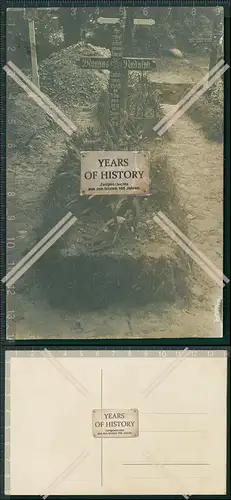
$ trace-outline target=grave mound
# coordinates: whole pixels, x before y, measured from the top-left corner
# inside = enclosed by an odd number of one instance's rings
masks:
[[[91,70],[81,69],[77,63],[79,56],[93,56],[110,57],[110,51],[102,47],[97,47],[80,41],[79,43],[66,48],[59,52],[53,54],[43,62],[40,68],[41,76],[41,90],[45,89],[49,96],[57,105],[61,105],[62,109],[71,111],[71,108],[76,108],[83,107],[90,108],[96,104],[101,93],[102,89],[106,89],[108,85],[109,72],[100,70]]]
[[[179,296],[186,300],[189,296],[187,277],[188,264],[184,255],[174,243],[153,220],[156,211],[161,210],[185,232],[184,215],[179,206],[173,180],[168,170],[167,158],[158,146],[158,140],[153,142],[150,157],[150,174],[151,196],[143,197],[99,196],[90,197],[80,196],[80,150],[95,151],[110,150],[107,143],[108,137],[100,130],[90,130],[80,137],[76,135],[70,139],[59,168],[50,185],[44,201],[44,222],[38,234],[39,239],[60,219],[70,210],[78,220],[41,260],[40,267],[41,281],[48,300],[52,306],[68,310],[85,309],[89,310],[102,309],[112,304],[128,304],[133,307],[147,303],[162,301],[175,301]],[[126,132],[122,140],[111,149],[118,150],[136,150],[145,148],[133,138],[134,144],[125,142]]]

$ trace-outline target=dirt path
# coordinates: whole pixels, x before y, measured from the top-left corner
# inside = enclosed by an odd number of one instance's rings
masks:
[[[186,114],[175,123],[172,129],[173,141],[166,144],[166,153],[169,157],[170,164],[177,180],[176,186],[181,202],[188,214],[188,234],[190,239],[197,247],[218,269],[222,270],[223,264],[223,145],[207,140],[201,130],[199,125],[194,123]],[[197,268],[195,275],[195,291],[196,295],[205,294],[204,301],[210,302],[210,300],[217,301],[220,292],[219,288],[213,280],[207,277],[205,273]],[[165,111],[168,112],[172,107],[165,104]],[[173,221],[176,225],[178,221]]]
[[[161,58],[156,58],[156,69],[154,73],[150,73],[149,77],[151,81],[159,83],[183,84],[184,83],[190,84],[196,83],[208,72],[209,64],[209,57],[202,57],[194,56],[191,54],[181,59],[174,59],[169,57]]]
[[[198,239],[198,243],[201,247],[201,249],[218,267],[222,267],[223,212],[223,145],[207,140],[200,128],[199,124],[194,123],[186,114],[177,121],[172,128],[173,140],[166,144],[166,152],[169,156],[171,166],[175,173],[177,178],[177,187],[182,203],[189,214],[189,231],[191,234],[191,238],[197,237],[197,233],[202,234]],[[166,112],[175,107],[164,105]]]

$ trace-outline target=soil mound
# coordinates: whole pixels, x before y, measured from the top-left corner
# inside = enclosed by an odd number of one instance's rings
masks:
[[[80,150],[108,150],[100,131],[91,132],[83,138],[72,137],[56,174],[52,180],[45,199],[44,221],[39,238],[53,226],[54,222],[70,211],[77,217],[77,221],[59,241],[50,255],[45,255],[41,262],[40,270],[44,289],[50,304],[55,307],[71,310],[76,308],[92,310],[103,308],[109,305],[124,302],[134,306],[157,301],[174,301],[180,296],[185,298],[189,295],[185,278],[187,263],[179,249],[153,220],[156,211],[163,210],[166,215],[177,217],[179,227],[185,231],[184,215],[180,209],[172,179],[168,169],[168,161],[166,156],[157,154],[158,140],[152,146],[150,157],[150,174],[151,196],[143,197],[103,196],[88,197],[80,196]],[[128,145],[124,143],[121,149],[128,150]],[[133,149],[131,144],[129,149]]]
[[[60,104],[64,110],[70,111],[74,116],[76,109],[83,108],[91,108],[96,104],[103,89],[106,89],[108,85],[108,79],[109,71],[88,70],[79,68],[77,64],[77,60],[79,56],[93,56],[110,57],[110,51],[102,47],[96,47],[90,44],[86,44],[82,42],[64,49],[60,52],[52,55],[44,61],[40,68],[41,89],[48,94],[51,99],[58,105]]]

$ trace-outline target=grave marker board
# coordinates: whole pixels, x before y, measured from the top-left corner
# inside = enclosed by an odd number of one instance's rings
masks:
[[[155,69],[156,65],[155,61],[151,58],[123,57],[121,65],[121,69],[127,69],[135,71],[142,71]],[[112,65],[110,59],[104,57],[92,56],[91,57],[87,56],[81,56],[76,62],[81,69],[110,70]]]

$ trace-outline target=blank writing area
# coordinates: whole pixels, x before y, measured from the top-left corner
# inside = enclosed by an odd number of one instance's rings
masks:
[[[40,350],[31,357],[30,352],[6,353],[7,386],[6,391],[6,425],[8,429],[6,453],[6,468],[5,491],[12,495],[23,495],[134,494],[226,494],[226,418],[227,360],[224,351],[215,352],[213,356],[195,350],[193,358],[190,352],[173,353],[165,358],[144,356],[119,357],[119,353],[88,357],[87,351],[66,351],[54,351]],[[92,414],[93,409],[101,409],[103,415],[113,409],[117,411],[117,421],[125,410],[137,409],[138,419],[134,425],[138,426],[138,437],[93,437]]]

